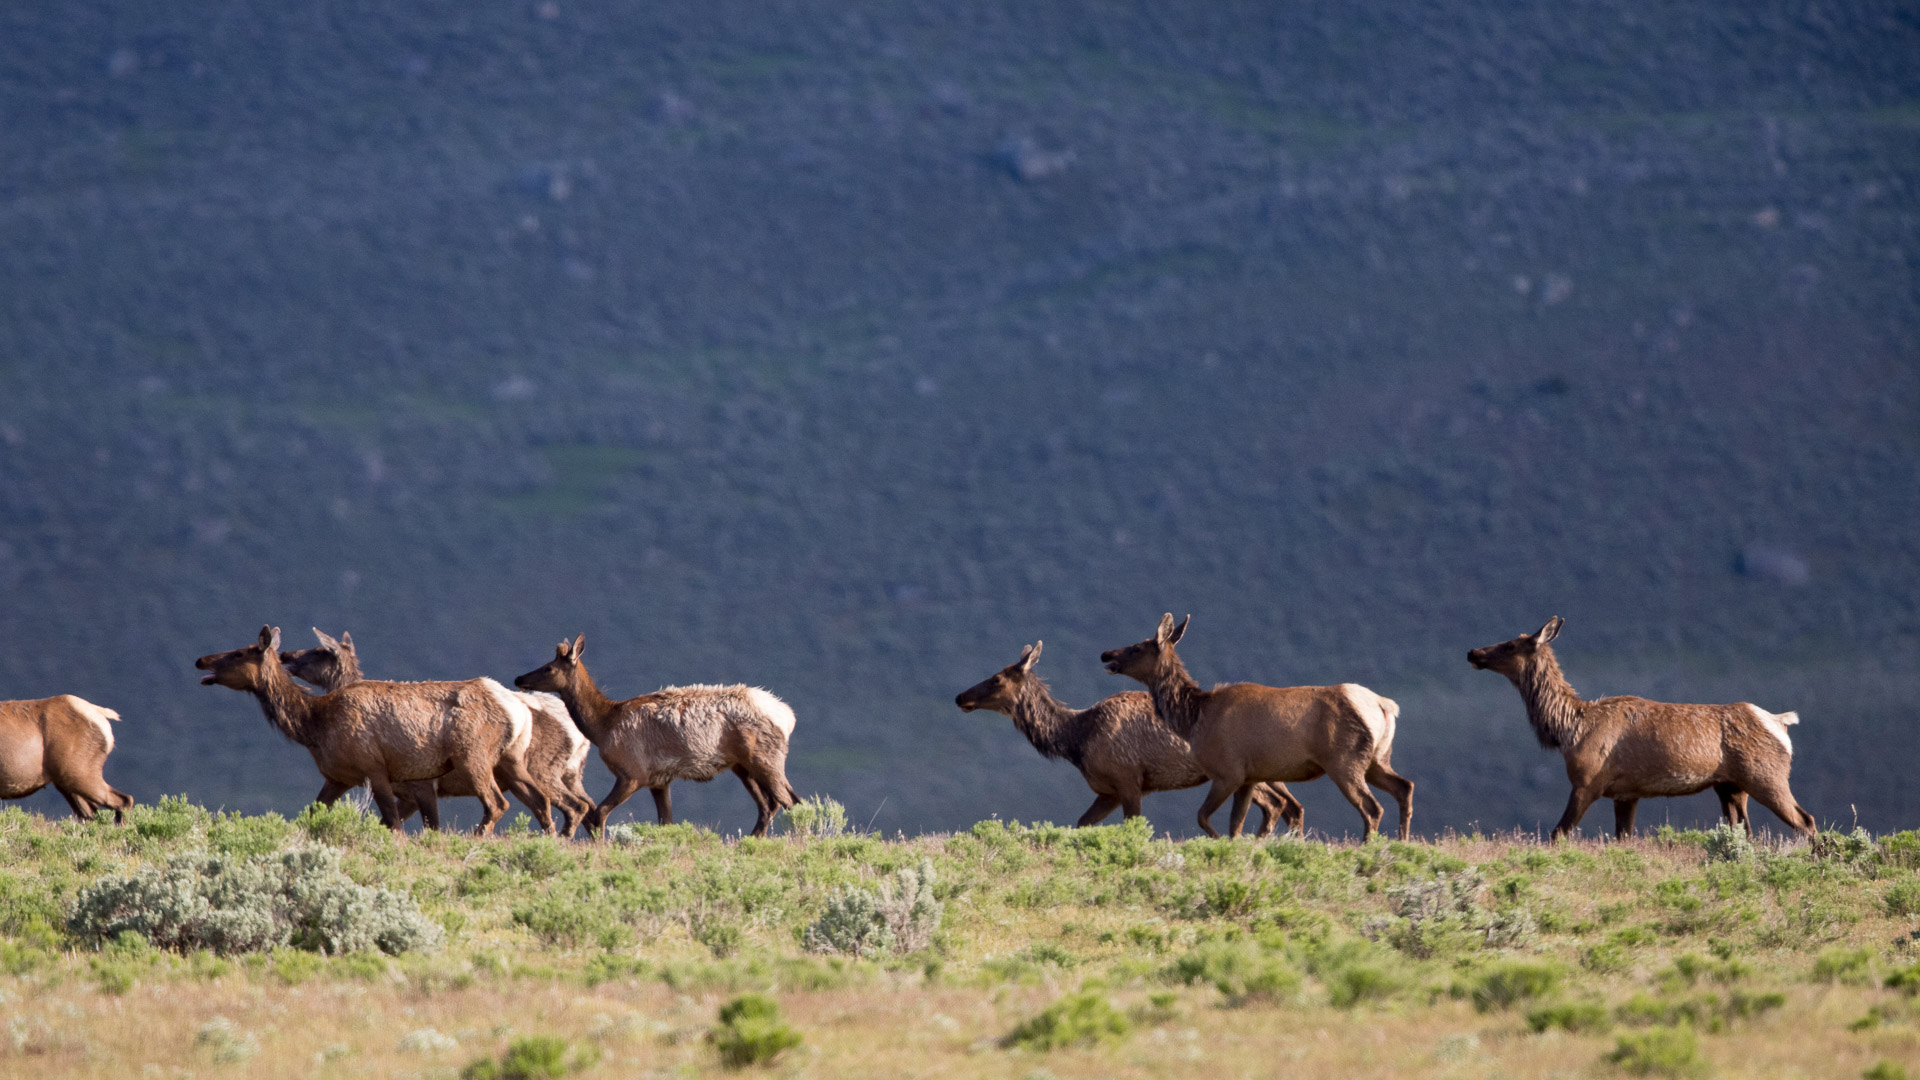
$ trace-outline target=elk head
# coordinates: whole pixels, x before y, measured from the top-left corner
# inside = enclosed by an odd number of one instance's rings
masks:
[[[1538,650],[1556,637],[1565,621],[1560,617],[1554,616],[1536,633],[1523,635],[1505,642],[1471,650],[1468,654],[1469,663],[1476,669],[1489,670],[1512,676],[1526,669],[1532,662]]]
[[[1182,638],[1191,618],[1190,614],[1176,626],[1171,613],[1165,613],[1154,637],[1122,648],[1102,652],[1101,659],[1109,673],[1126,675],[1144,683],[1150,681],[1161,668],[1163,659],[1172,654],[1174,645]]]
[[[344,632],[338,640],[315,628],[311,629],[319,643],[318,647],[282,653],[279,658],[290,674],[310,684],[320,687],[338,687],[350,675],[357,678],[359,674],[357,657],[350,633]]]
[[[1030,675],[1043,647],[1043,641],[1023,648],[1019,661],[956,696],[956,704],[962,711],[969,712],[981,709],[1001,711],[1011,708],[1018,699],[1020,690]]]
[[[581,669],[579,661],[584,645],[584,634],[577,636],[571,644],[563,640],[557,645],[555,658],[541,667],[515,678],[514,685],[521,690],[534,691],[560,692],[572,686]]]
[[[279,662],[280,632],[278,628],[263,626],[257,644],[243,648],[204,656],[196,660],[195,667],[208,673],[201,678],[201,685],[220,685],[239,690],[250,691],[263,683],[262,664]]]

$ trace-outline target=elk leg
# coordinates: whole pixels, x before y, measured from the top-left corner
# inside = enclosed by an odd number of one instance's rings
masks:
[[[77,792],[62,788],[57,788],[72,810],[77,819],[86,822],[93,820],[95,813],[95,808],[88,799]]]
[[[756,822],[751,835],[757,837],[765,836],[776,812],[766,792],[744,765],[735,765],[732,770],[740,779],[756,806],[757,812]]]
[[[421,816],[423,828],[438,830],[441,826],[437,805],[437,792],[432,781],[411,781],[395,790],[396,811],[403,822],[417,812]]]
[[[1142,816],[1142,794],[1137,791],[1124,793],[1119,796],[1123,816],[1123,820]]]
[[[380,811],[382,823],[395,832],[401,832],[403,822],[398,814],[395,796],[389,778],[384,773],[369,776],[367,782],[374,800]]]
[[[1616,840],[1625,840],[1633,835],[1638,799],[1634,798],[1618,798],[1613,800],[1616,825]]]
[[[1096,825],[1110,815],[1113,810],[1121,806],[1120,800],[1115,797],[1103,794],[1097,796],[1086,812],[1082,814],[1076,823],[1076,827],[1084,828]]]
[[[1720,801],[1723,817],[1729,826],[1742,827],[1751,835],[1751,826],[1747,803],[1747,795],[1735,784],[1727,782],[1714,785],[1714,790]]]
[[[1248,781],[1235,791],[1230,812],[1228,837],[1237,839],[1243,831],[1246,817],[1251,806],[1255,782]]]
[[[1569,834],[1600,794],[1603,786],[1598,780],[1576,785],[1573,789],[1562,817],[1556,825],[1551,835],[1550,840],[1557,840]]]
[[[649,789],[655,803],[658,823],[662,825],[671,825],[674,821],[670,789],[670,783],[665,783]]]
[[[1410,825],[1412,813],[1412,794],[1415,786],[1413,782],[1397,774],[1385,762],[1377,761],[1368,769],[1366,780],[1372,785],[1386,791],[1395,799],[1400,811],[1398,837],[1404,841],[1410,839]]]
[[[1812,836],[1817,832],[1817,824],[1811,815],[1795,799],[1784,781],[1774,781],[1770,779],[1753,782],[1746,786],[1751,797],[1775,813],[1787,825],[1803,835]]]
[[[1214,780],[1198,812],[1197,819],[1200,828],[1210,837],[1217,838],[1220,834],[1213,826],[1210,819],[1214,812],[1232,796],[1238,786],[1223,780]]]
[[[1280,812],[1282,820],[1286,823],[1290,831],[1304,836],[1304,806],[1283,783],[1273,782],[1265,786],[1280,802]]]
[[[109,786],[108,790],[112,798],[110,803],[113,807],[116,825],[124,824],[126,810],[131,808],[134,804],[133,797]]]
[[[330,779],[325,780],[322,788],[312,801],[330,807],[343,795],[357,785],[347,784]]]
[[[1377,830],[1384,813],[1384,809],[1368,788],[1365,781],[1365,769],[1355,769],[1345,774],[1329,771],[1328,775],[1333,779],[1337,788],[1359,812],[1363,819],[1363,843],[1370,839]]]
[[[622,776],[616,776],[614,785],[605,798],[587,815],[586,826],[589,835],[603,833],[606,821],[611,812],[633,795],[641,786],[640,781]],[[660,803],[660,794],[655,793],[656,804]],[[670,817],[670,806],[667,811]]]

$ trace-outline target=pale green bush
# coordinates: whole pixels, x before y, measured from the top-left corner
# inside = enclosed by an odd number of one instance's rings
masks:
[[[156,947],[183,952],[204,948],[223,955],[264,951],[287,946],[333,955],[374,950],[397,954],[438,944],[442,931],[420,913],[409,897],[356,884],[341,871],[338,852],[326,847],[306,847],[263,856],[223,857],[202,851],[182,854],[131,874],[104,877],[78,893],[66,923],[71,934],[96,945],[131,930]]]
[[[805,933],[805,946],[814,951],[866,956],[881,952],[913,953],[930,946],[944,910],[931,891],[936,875],[930,862],[923,859],[918,868],[896,870],[891,882],[882,882],[877,894],[855,887],[839,891],[830,899],[825,912]]]

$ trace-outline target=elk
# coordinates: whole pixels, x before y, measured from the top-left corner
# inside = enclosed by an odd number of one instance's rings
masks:
[[[1139,817],[1144,794],[1195,787],[1207,779],[1184,741],[1155,719],[1152,700],[1146,692],[1130,691],[1107,697],[1086,710],[1077,710],[1055,699],[1045,681],[1032,672],[1044,646],[1042,641],[1023,648],[1019,661],[956,696],[956,704],[964,713],[982,709],[1004,713],[1043,757],[1066,760],[1077,768],[1097,798],[1077,822],[1078,828],[1096,825],[1118,807],[1126,818]],[[1258,836],[1271,834],[1276,818],[1285,819],[1290,830],[1303,830],[1304,808],[1279,784],[1256,787],[1253,797],[1263,812]]]
[[[567,823],[559,832],[570,836],[594,804],[582,784],[582,769],[591,745],[572,723],[563,704],[554,695],[513,692],[531,712],[531,736],[525,760],[528,768]],[[313,648],[281,653],[280,660],[290,673],[326,693],[359,682],[363,678],[350,632],[337,639],[311,628],[319,644]],[[462,786],[459,778],[450,774],[432,782],[437,798],[474,796]],[[397,809],[403,821],[413,815],[421,804],[409,788],[396,790]],[[531,796],[517,789],[508,775],[496,769],[495,780],[531,807]]]
[[[584,634],[571,643],[559,642],[554,660],[513,680],[519,690],[552,692],[560,697],[578,727],[597,748],[616,779],[610,792],[586,818],[589,833],[602,832],[610,813],[643,786],[651,790],[660,824],[673,823],[669,785],[677,778],[705,782],[727,768],[738,776],[759,810],[752,836],[765,836],[774,816],[798,801],[783,771],[795,719],[791,708],[766,690],[740,685],[670,687],[622,701],[609,700],[598,688],[582,661]]]
[[[0,702],[0,799],[22,799],[50,784],[64,797],[78,819],[90,822],[101,807],[113,809],[116,824],[124,823],[124,812],[135,800],[104,781],[103,767],[116,742],[110,723],[122,719],[115,711],[100,707],[71,694],[42,699]]]
[[[1598,797],[1613,799],[1617,838],[1631,836],[1639,798],[1691,795],[1712,787],[1719,796],[1727,823],[1751,829],[1745,799],[1749,793],[1796,831],[1811,836],[1817,823],[1791,794],[1788,783],[1793,748],[1787,728],[1799,722],[1795,712],[1774,714],[1746,702],[1728,705],[1669,704],[1626,695],[1583,701],[1565,679],[1549,643],[1557,637],[1565,621],[1556,615],[1537,632],[1467,653],[1472,667],[1504,674],[1522,695],[1533,730],[1542,747],[1561,751],[1573,792],[1551,836],[1556,840],[1570,833]]]
[[[518,698],[490,679],[450,682],[393,683],[362,681],[319,696],[300,690],[279,661],[280,629],[263,625],[256,645],[200,657],[194,666],[203,671],[202,685],[218,685],[253,694],[272,727],[309,750],[325,782],[315,801],[329,805],[362,782],[368,784],[385,825],[397,832],[401,826],[393,785],[454,775],[479,796],[485,809],[477,833],[487,835],[509,806],[493,777],[502,768],[514,783],[532,793],[534,817],[551,830],[548,801],[527,771],[524,758],[531,734],[531,713]],[[414,788],[424,821],[438,828],[437,806],[431,784]]]
[[[1364,818],[1363,840],[1379,829],[1384,809],[1368,789],[1369,783],[1389,792],[1400,805],[1399,835],[1404,841],[1410,834],[1413,783],[1393,772],[1390,760],[1399,706],[1357,684],[1279,688],[1249,683],[1224,684],[1204,691],[1191,677],[1174,649],[1190,622],[1190,615],[1176,626],[1170,613],[1164,615],[1154,638],[1101,654],[1109,673],[1126,675],[1147,685],[1159,720],[1190,743],[1194,759],[1213,783],[1197,815],[1200,828],[1210,836],[1218,836],[1209,818],[1229,797],[1233,798],[1229,835],[1240,835],[1256,784],[1304,781],[1327,775]]]

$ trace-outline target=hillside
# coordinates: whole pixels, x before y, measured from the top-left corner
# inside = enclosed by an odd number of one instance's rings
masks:
[[[1560,653],[1577,688],[1798,710],[1796,791],[1821,820],[1893,830],[1920,821],[1911,702],[1920,691],[1919,366],[1920,23],[1908,6],[1715,3],[1656,13],[1634,4],[1253,5],[717,5],[242,3],[204,10],[104,0],[0,12],[0,698],[76,692],[125,715],[109,776],[135,796],[294,814],[319,781],[238,695],[194,685],[192,658],[248,642],[261,624],[353,631],[370,676],[511,678],[583,631],[601,685],[625,695],[687,681],[764,684],[796,708],[793,780],[884,831],[958,828],[983,817],[1070,820],[1087,801],[1070,769],[1041,761],[1000,717],[958,714],[952,696],[1044,638],[1050,679],[1077,704],[1124,688],[1097,668],[1098,651],[1142,638],[1164,610],[1196,615],[1184,652],[1202,681],[1365,682],[1406,709],[1396,763],[1419,784],[1417,829],[1529,827],[1557,816],[1565,785],[1502,679],[1467,669],[1463,651],[1567,617]],[[680,798],[692,820],[740,829],[747,799],[728,780]],[[1311,823],[1337,833],[1355,822],[1327,785],[1307,785]],[[1186,829],[1192,796],[1150,802],[1158,828]],[[1672,807],[1681,824],[1713,814],[1706,797]]]
[[[84,826],[0,810],[0,999],[8,1010],[0,1074],[53,1077],[212,1075],[494,1077],[505,1054],[554,1066],[525,1076],[719,1076],[725,1046],[779,1051],[761,1075],[1175,1077],[1297,1072],[1367,1077],[1498,1075],[1899,1077],[1920,1065],[1914,1003],[1920,848],[1916,833],[1831,835],[1813,847],[1675,830],[1624,844],[1561,844],[1475,834],[1416,844],[1154,840],[1143,826],[1074,830],[985,821],[966,831],[893,841],[839,830],[829,807],[814,806],[801,835],[730,842],[693,827],[624,827],[609,845],[563,845],[539,836],[394,838],[355,810],[243,818],[174,802],[137,809],[128,827]],[[260,879],[291,871],[293,905],[384,889],[373,901],[320,904],[274,948],[269,909],[253,902]],[[714,1042],[716,1012],[745,993],[766,995],[778,1018]],[[360,933],[383,943],[326,951]]]

